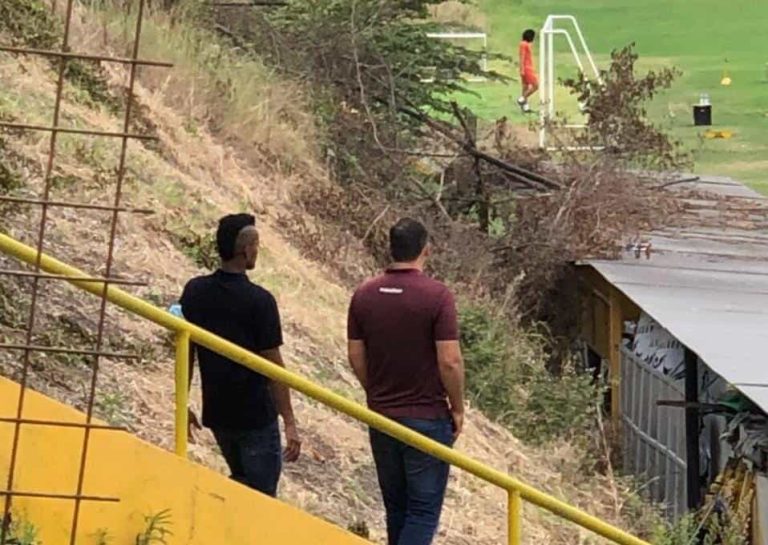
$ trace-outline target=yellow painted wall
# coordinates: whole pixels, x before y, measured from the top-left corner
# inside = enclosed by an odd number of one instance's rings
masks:
[[[105,529],[111,537],[108,543],[132,545],[137,535],[145,528],[144,516],[170,509],[172,536],[167,539],[169,545],[362,545],[369,542],[281,502],[254,492],[206,468],[179,458],[122,431],[93,430],[85,480],[84,495],[119,497],[120,503],[82,503],[77,545],[100,545],[97,536],[98,529]],[[74,428],[70,429],[24,425],[20,436],[19,455],[14,490],[75,494],[84,430]],[[18,498],[13,503],[15,513],[20,513],[38,528],[43,545],[68,545],[73,512],[73,500]],[[82,413],[39,394],[28,390],[24,418],[82,422],[86,419]],[[6,486],[13,430],[13,424],[0,422],[0,486]],[[15,417],[19,386],[0,377],[0,417]]]

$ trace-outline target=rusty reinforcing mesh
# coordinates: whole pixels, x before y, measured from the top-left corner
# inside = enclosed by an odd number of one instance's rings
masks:
[[[38,258],[33,271],[0,269],[0,274],[31,281],[31,297],[25,332],[26,341],[22,344],[0,343],[0,349],[21,353],[20,393],[15,418],[0,418],[0,425],[14,425],[7,480],[0,494],[4,499],[3,514],[0,526],[0,545],[10,543],[10,518],[13,499],[19,497],[74,501],[73,517],[70,529],[70,545],[75,545],[82,501],[115,502],[119,498],[92,496],[83,494],[91,432],[95,430],[115,431],[123,428],[92,423],[100,361],[104,358],[133,358],[131,354],[104,352],[104,334],[107,302],[106,293],[109,284],[141,285],[141,283],[112,277],[116,232],[120,213],[150,213],[151,211],[127,208],[121,205],[128,144],[130,139],[149,140],[154,136],[129,133],[137,72],[140,66],[171,67],[169,63],[139,59],[139,54],[143,20],[147,0],[133,0],[138,6],[130,56],[126,58],[70,52],[70,36],[75,0],[57,0],[66,3],[61,8],[52,0],[51,9],[56,13],[63,13],[63,32],[60,48],[56,50],[33,49],[0,44],[0,51],[21,55],[35,55],[53,58],[57,61],[57,76],[51,126],[4,122],[0,122],[0,130],[42,131],[50,133],[47,160],[44,172],[44,187],[39,199],[24,199],[0,194],[0,201],[36,206],[41,210],[36,241]],[[40,256],[45,249],[49,210],[54,207],[93,210],[106,213],[109,217],[109,234],[104,277],[81,278],[86,281],[103,282],[104,286],[100,303],[94,348],[77,349],[33,344],[39,301],[39,289],[42,281],[64,281],[65,277],[42,273],[40,265]],[[60,125],[63,93],[67,62],[76,59],[93,62],[117,63],[129,66],[128,84],[125,93],[126,105],[121,132],[109,132],[68,127]],[[64,202],[51,200],[52,176],[56,159],[57,139],[60,134],[71,134],[94,138],[118,138],[121,143],[114,198],[110,206],[79,202]],[[81,423],[61,422],[24,418],[24,407],[30,371],[30,355],[35,352],[75,354],[88,357],[91,362],[90,382],[87,392],[85,421]],[[18,463],[19,442],[22,426],[51,426],[84,429],[76,489],[71,494],[65,494],[16,489],[14,481]]]

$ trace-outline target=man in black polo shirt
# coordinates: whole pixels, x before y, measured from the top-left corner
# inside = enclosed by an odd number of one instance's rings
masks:
[[[231,478],[265,494],[275,497],[283,460],[291,462],[298,458],[301,445],[293,412],[288,388],[203,347],[193,345],[190,360],[190,381],[195,353],[199,361],[203,395],[203,425],[211,429],[231,471]],[[227,215],[220,220],[216,237],[221,266],[215,273],[190,280],[185,287],[180,301],[185,319],[283,367],[280,347],[283,343],[279,312],[274,297],[266,290],[250,281],[245,271],[254,269],[259,249],[259,238],[254,216],[247,214]],[[277,417],[278,413],[282,416],[285,430],[286,448],[281,454],[281,441]],[[191,414],[191,422],[197,422]]]

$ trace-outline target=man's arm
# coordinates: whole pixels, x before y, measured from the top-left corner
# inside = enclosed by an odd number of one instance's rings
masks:
[[[367,363],[364,329],[359,318],[359,290],[353,296],[349,306],[347,324],[348,352],[348,361],[356,377],[365,391],[367,388]]]
[[[464,364],[459,341],[436,341],[438,367],[442,383],[447,393],[451,412],[454,422],[454,440],[462,433],[464,417],[464,393],[465,375]]]
[[[348,359],[354,373],[364,390],[367,389],[367,366],[366,351],[364,341],[360,340],[354,340],[350,339],[348,342]]]
[[[284,457],[286,461],[291,462],[296,461],[300,455],[301,447],[301,442],[296,425],[296,421],[292,405],[290,389],[284,384],[273,380],[270,384],[271,391],[278,411],[283,420],[285,431],[286,449],[285,447]],[[262,357],[284,368],[285,366],[281,353],[280,348],[274,348],[259,352]]]
[[[193,281],[189,281],[185,286],[179,301],[181,308],[181,318],[194,323],[193,317],[194,315],[194,296]],[[202,429],[199,419],[193,410],[188,405],[188,435],[189,441],[195,443],[195,438],[194,431]],[[194,367],[197,351],[197,346],[190,340],[188,349],[189,357],[188,380],[188,395],[191,391],[191,387],[194,375]]]
[[[440,302],[434,327],[434,334],[437,356],[438,368],[442,383],[446,391],[454,424],[454,441],[458,438],[463,429],[464,415],[464,391],[465,375],[463,357],[460,349],[458,315],[454,298],[451,292],[446,289]]]
[[[188,389],[191,390],[191,385],[193,380],[194,372],[194,366],[196,354],[196,345],[190,341],[189,346],[189,358],[188,381]]]
[[[191,442],[195,442],[194,430],[201,430],[202,426],[197,416],[192,409],[188,406],[188,437]],[[197,349],[195,344],[190,342],[189,345],[189,359],[188,382],[188,393],[190,392],[194,374],[194,366]]]

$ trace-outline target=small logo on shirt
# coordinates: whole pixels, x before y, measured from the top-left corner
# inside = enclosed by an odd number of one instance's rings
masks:
[[[378,291],[381,293],[388,294],[402,294],[404,290],[400,288],[380,287]]]

